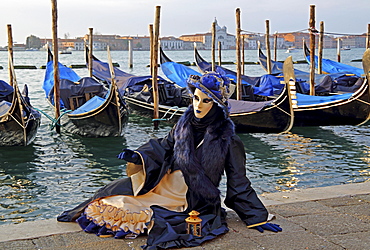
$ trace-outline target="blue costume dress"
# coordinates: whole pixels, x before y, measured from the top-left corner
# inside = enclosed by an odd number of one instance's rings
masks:
[[[245,165],[246,161],[243,143],[234,131],[234,124],[229,118],[225,118],[223,111],[215,104],[211,122],[205,124],[194,122],[193,109],[191,105],[174,127],[164,139],[153,139],[136,150],[141,159],[141,165],[127,164],[127,170],[128,178],[116,180],[97,191],[93,197],[71,210],[63,212],[57,220],[67,222],[77,220],[85,231],[97,233],[98,235],[111,234],[118,238],[122,237],[129,233],[148,233],[147,244],[142,248],[150,249],[197,246],[206,241],[228,232],[225,209],[221,207],[221,201],[219,187],[222,175],[226,174],[227,188],[224,204],[235,211],[246,225],[250,227],[266,223],[268,214],[267,210],[257,196],[255,191],[246,175]],[[196,210],[202,220],[202,237],[197,237],[186,233],[186,219],[191,210]]]

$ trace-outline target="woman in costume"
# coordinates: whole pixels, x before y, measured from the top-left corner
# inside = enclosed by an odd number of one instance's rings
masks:
[[[277,232],[282,230],[278,225],[267,222],[268,212],[258,197],[246,175],[245,164],[246,160],[243,142],[235,133],[233,123],[228,116],[229,112],[228,101],[230,81],[219,73],[210,72],[202,76],[191,76],[188,80],[189,91],[193,98],[192,104],[165,138],[151,140],[134,151],[125,148],[117,157],[127,161],[127,171],[128,178],[116,180],[97,191],[93,197],[71,210],[63,212],[57,219],[63,222],[77,221],[86,232],[95,233],[100,236],[111,235],[117,238],[135,238],[140,234],[148,234],[147,244],[142,248],[150,249],[197,246],[206,241],[228,232],[225,209],[221,207],[220,192],[218,188],[222,175],[226,172],[227,188],[224,204],[235,211],[248,228],[253,228],[262,232],[266,230]],[[201,237],[188,234],[185,220],[194,209],[202,220]]]

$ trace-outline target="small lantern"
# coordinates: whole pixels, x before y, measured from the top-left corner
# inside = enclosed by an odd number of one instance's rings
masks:
[[[199,237],[201,236],[201,230],[202,226],[201,225],[202,219],[201,219],[198,217],[197,217],[200,213],[194,210],[193,210],[189,213],[190,217],[186,218],[185,220],[187,224],[187,234],[192,234]]]

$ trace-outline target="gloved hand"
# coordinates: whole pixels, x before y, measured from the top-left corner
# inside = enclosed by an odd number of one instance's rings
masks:
[[[122,159],[128,162],[131,162],[135,164],[142,164],[140,156],[135,152],[129,149],[123,149],[123,150],[119,155],[118,153],[117,158]]]
[[[282,231],[282,229],[279,225],[271,223],[267,223],[262,225],[254,227],[253,228],[258,230],[258,231],[262,233],[265,231],[263,230],[268,230],[273,232],[277,232]]]

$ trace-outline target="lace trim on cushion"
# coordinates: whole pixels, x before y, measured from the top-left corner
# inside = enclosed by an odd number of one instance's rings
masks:
[[[85,211],[86,217],[91,220],[96,224],[100,226],[104,226],[108,229],[110,229],[113,231],[118,231],[122,230],[126,232],[129,231],[139,234],[140,233],[144,233],[144,229],[148,227],[144,224],[150,221],[152,214],[152,210],[150,209],[141,210],[137,212],[130,212],[114,206],[107,205],[100,201],[95,201],[88,206]]]

